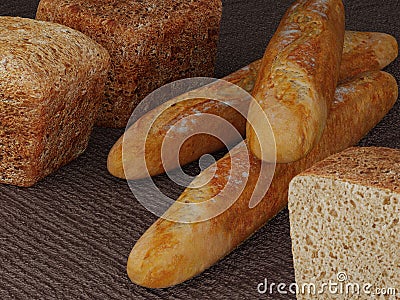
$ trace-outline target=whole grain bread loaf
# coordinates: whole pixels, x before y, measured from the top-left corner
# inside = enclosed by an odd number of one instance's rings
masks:
[[[349,294],[332,294],[327,290],[319,295],[310,295],[307,290],[299,291],[296,299],[372,299],[371,295],[382,288],[389,289],[397,288],[397,298],[389,293],[385,299],[397,299],[400,295],[400,222],[400,150],[375,147],[368,148],[351,148],[330,157],[294,178],[291,182],[289,192],[289,204],[292,244],[296,281],[299,287],[313,283],[318,289],[331,281],[338,284],[358,284],[360,289],[360,295],[351,290]],[[371,294],[365,293],[363,288],[368,284],[372,285],[366,289]]]
[[[78,156],[86,149],[102,98],[110,62],[109,55],[104,48],[80,32],[61,25],[28,19],[8,17],[0,17],[0,183],[24,186],[31,186],[39,180]]]
[[[96,124],[100,126],[115,127],[125,127],[135,106],[152,91],[166,83],[186,77],[207,76],[213,76],[217,42],[222,8],[221,0],[170,0],[166,1],[148,0],[119,1],[77,0],[41,0],[36,17],[38,19],[60,23],[83,32],[105,47],[110,53],[112,64],[108,82],[106,84],[105,98],[100,110]]]

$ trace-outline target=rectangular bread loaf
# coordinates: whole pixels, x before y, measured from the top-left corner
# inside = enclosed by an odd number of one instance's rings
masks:
[[[106,85],[105,98],[99,112],[97,125],[111,127],[125,127],[136,105],[152,91],[168,82],[187,77],[205,76],[213,77],[214,65],[222,8],[221,0],[208,0],[192,1],[182,0],[172,1],[140,0],[126,1],[60,0],[41,0],[37,12],[36,19],[60,23],[83,32],[105,47],[110,53],[112,65]]]
[[[78,156],[86,149],[102,98],[109,65],[109,55],[104,48],[80,32],[61,25],[27,19],[7,17],[0,17],[0,183],[24,186],[31,186],[39,180]]]
[[[351,148],[330,157],[297,176],[290,182],[289,197],[289,204],[292,244],[296,281],[299,288],[297,299],[370,299],[374,293],[386,295],[387,299],[399,299],[400,293],[400,223],[400,150],[371,147],[369,148]],[[327,285],[323,291],[323,284],[329,284],[330,281],[343,287],[343,292],[333,293]],[[306,284],[315,284],[315,294],[307,289],[301,289]],[[397,298],[393,294],[397,288]]]

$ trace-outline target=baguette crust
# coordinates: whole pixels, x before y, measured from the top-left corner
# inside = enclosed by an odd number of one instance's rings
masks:
[[[327,114],[334,97],[334,93],[338,80],[344,37],[344,8],[341,0],[322,1],[318,0],[299,0],[292,5],[283,18],[275,34],[267,47],[252,95],[258,102],[268,118],[276,140],[268,138],[269,127],[264,124],[263,118],[258,118],[255,104],[250,105],[247,128],[247,136],[251,151],[260,159],[271,162],[285,163],[295,161],[305,156],[317,143],[325,127]],[[276,143],[276,154],[269,149],[275,149]]]
[[[378,70],[382,69],[391,63],[398,55],[398,45],[396,39],[391,35],[383,33],[346,31],[345,35],[339,78],[339,82],[343,82],[347,79],[358,76],[357,75],[366,71]]]
[[[173,106],[177,99],[172,99],[161,106],[154,109],[146,114],[130,127],[127,131],[115,144],[108,155],[108,169],[111,174],[120,178],[139,179],[144,177],[157,175],[165,172],[164,167],[161,163],[161,146],[167,132],[164,128],[171,128],[175,122],[195,111],[203,113],[220,114],[220,116],[229,120],[234,120],[233,125],[244,137],[246,121],[243,116],[234,109],[223,106],[219,102],[202,99],[195,99]],[[339,82],[344,82],[355,75],[365,71],[376,70],[383,68],[396,58],[398,49],[396,40],[392,36],[382,33],[346,31]],[[196,160],[203,154],[220,150],[223,146],[220,142],[209,135],[197,135],[192,137],[180,151],[180,163],[185,164]],[[223,78],[224,80],[237,85],[250,93],[253,89],[256,78],[261,65],[261,60],[257,60],[249,65]],[[146,156],[147,170],[139,168],[138,158],[144,155],[142,147],[139,147],[140,141],[146,138],[143,128],[147,128],[149,123],[167,107],[171,107],[154,122],[154,129],[148,134],[146,146],[147,151]],[[132,150],[124,152],[125,165],[122,159],[122,145]],[[129,169],[124,170],[124,166]]]
[[[247,102],[235,101],[234,107],[230,106],[221,104],[213,100],[197,98],[183,101],[179,101],[180,97],[174,98],[174,102],[165,103],[141,118],[130,127],[125,135],[117,143],[111,150],[108,159],[108,168],[110,172],[118,177],[134,179],[151,176],[157,173],[161,173],[164,169],[162,157],[162,147],[168,133],[171,141],[179,141],[179,137],[189,131],[188,126],[196,126],[191,124],[185,125],[185,130],[174,130],[177,128],[169,125],[178,122],[184,118],[191,116],[196,112],[202,112],[218,116],[226,120],[236,128],[243,137],[245,132],[246,120],[235,108],[242,106],[247,110],[248,105]],[[191,162],[193,157],[200,157],[204,154],[217,151],[225,145],[216,137],[206,134],[197,134],[191,136],[185,140],[179,150],[179,160],[178,164],[183,165]],[[176,152],[174,145],[170,145],[174,149],[164,150],[164,154],[171,155],[170,159],[163,157],[165,161],[171,162]],[[218,124],[210,123],[206,131],[217,133],[218,129]],[[144,157],[150,173],[147,173],[146,167],[136,163],[139,159]],[[213,84],[207,92],[217,94],[218,84]],[[121,155],[117,165],[114,163],[116,155]],[[122,146],[130,150],[123,153]],[[177,165],[171,165],[169,169],[174,169]],[[232,141],[235,137],[230,137],[228,140]],[[152,124],[148,133],[149,124]],[[128,138],[134,135],[134,139]],[[186,107],[190,107],[189,111]]]
[[[315,163],[358,142],[364,135],[378,123],[394,104],[398,95],[398,88],[395,80],[391,75],[384,72],[371,72],[338,87],[323,136],[315,148],[304,158],[295,162],[277,165],[273,181],[262,201],[255,208],[249,209],[249,201],[257,183],[260,171],[261,161],[250,153],[249,158],[251,165],[246,187],[233,205],[223,213],[208,221],[189,224],[175,223],[162,218],[157,221],[146,231],[133,248],[128,260],[127,269],[129,277],[134,283],[151,288],[161,288],[178,284],[200,273],[226,255],[251,235],[287,205],[287,195],[289,183],[292,178]],[[210,169],[216,170],[216,175],[206,184],[199,188],[185,190],[177,201],[188,203],[194,203],[210,200],[223,189],[231,170],[231,160],[244,161],[248,154],[245,143],[241,143],[225,156],[200,174],[195,180],[201,180],[209,175]],[[173,204],[165,214],[169,218],[179,215],[192,215],[194,222],[197,215],[207,213],[190,208],[177,210]],[[241,170],[235,170],[235,174],[242,174]]]

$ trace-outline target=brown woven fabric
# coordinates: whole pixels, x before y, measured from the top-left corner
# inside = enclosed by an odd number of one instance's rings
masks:
[[[87,153],[30,189],[0,185],[0,299],[7,299],[78,299],[258,299],[295,299],[293,295],[258,295],[257,284],[267,278],[269,282],[290,284],[294,280],[288,217],[286,209],[227,257],[196,278],[173,288],[162,290],[148,290],[130,283],[125,271],[127,258],[132,247],[139,237],[156,219],[134,199],[125,181],[116,179],[108,175],[105,162],[108,152],[123,130],[98,128],[94,131]],[[216,70],[217,78],[227,74],[262,56],[266,45],[291,1],[244,0],[224,1],[223,15]],[[346,0],[347,29],[388,32],[400,40],[399,1]],[[360,145],[381,146],[400,148],[400,105],[398,102],[383,121],[363,139]],[[37,0],[15,0],[0,4],[0,14],[34,17]],[[177,197],[182,189],[173,185],[162,175],[155,179],[167,196]],[[400,62],[398,58],[387,70],[400,79]],[[193,173],[199,168],[194,164],[185,169]]]

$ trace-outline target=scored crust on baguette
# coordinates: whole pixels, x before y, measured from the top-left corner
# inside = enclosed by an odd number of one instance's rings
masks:
[[[346,31],[344,39],[343,51],[339,76],[339,82],[343,82],[347,78],[352,78],[363,72],[370,70],[378,70],[383,68],[390,64],[398,55],[398,44],[395,38],[389,34],[372,32],[366,32]]]
[[[400,233],[400,150],[376,147],[351,148],[323,160],[295,177],[290,183],[288,204],[290,216],[292,245],[296,282],[300,286],[312,282],[318,287],[330,280],[337,280],[337,273],[347,274],[348,282],[363,284],[370,283],[375,288],[387,288],[400,287],[400,241],[398,237]],[[296,299],[310,299],[310,295],[299,293]],[[323,299],[338,299],[326,291]],[[360,299],[372,299],[367,295],[361,295]]]
[[[328,118],[326,128],[321,139],[314,149],[304,158],[296,162],[277,165],[274,178],[269,189],[261,202],[253,208],[249,209],[249,201],[256,186],[261,165],[261,161],[247,151],[245,142],[241,143],[225,156],[210,167],[216,170],[215,177],[202,187],[194,189],[187,188],[177,201],[193,203],[210,200],[221,190],[231,171],[231,159],[245,160],[247,155],[251,165],[246,186],[241,195],[231,207],[216,217],[207,221],[190,224],[177,223],[160,218],[144,233],[134,246],[128,259],[127,270],[129,277],[134,283],[151,288],[163,288],[183,282],[200,273],[230,252],[287,205],[287,194],[289,183],[292,178],[318,161],[355,144],[382,119],[396,101],[398,94],[397,82],[390,74],[383,72],[370,72],[340,86],[341,92],[336,97]],[[164,216],[171,214],[191,214],[195,217],[202,211],[176,211],[173,204]],[[208,172],[206,168],[197,178]],[[241,174],[240,169],[234,172]]]
[[[178,103],[173,107],[166,109],[176,103],[176,99],[171,99],[162,106],[157,107],[144,115],[126,131],[115,144],[108,155],[108,169],[111,174],[119,178],[138,179],[163,173],[165,169],[161,161],[161,148],[167,132],[164,128],[170,128],[183,117],[195,111],[213,113],[227,119],[235,120],[233,125],[244,137],[246,119],[238,112],[232,108],[224,106],[219,102],[205,99],[195,99],[182,103]],[[339,82],[343,82],[362,72],[382,69],[396,58],[398,50],[397,42],[392,36],[383,33],[346,31]],[[222,149],[222,143],[208,135],[193,135],[191,142],[193,146],[184,148],[179,152],[181,165],[198,159],[202,154],[211,153]],[[253,89],[262,60],[258,60],[222,79],[237,85],[250,93]],[[166,115],[159,116],[153,126],[159,130],[153,130],[147,135],[146,146],[148,150],[146,156],[147,170],[140,169],[137,160],[144,155],[140,141],[146,138],[143,128],[148,128],[150,123],[164,108]],[[124,156],[124,162],[122,158],[123,144],[125,149]],[[130,169],[124,171],[124,167]],[[191,144],[187,142],[186,146]]]
[[[259,114],[256,103],[250,104],[246,134],[250,149],[259,159],[269,162],[285,163],[295,161],[305,156],[315,145],[321,136],[324,129],[329,109],[333,100],[338,78],[344,38],[344,8],[341,0],[330,0],[326,1],[312,0],[298,0],[290,7],[283,18],[276,32],[269,43],[262,60],[262,64],[252,94],[255,99],[264,111],[270,123],[275,139],[270,139],[269,128]]]

